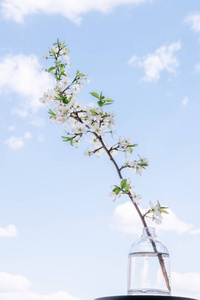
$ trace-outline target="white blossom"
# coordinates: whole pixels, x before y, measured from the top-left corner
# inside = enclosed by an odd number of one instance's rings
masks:
[[[137,165],[134,169],[135,173],[140,175],[140,177],[143,173],[143,168],[142,167],[138,165],[138,167]]]
[[[138,153],[138,155],[140,159],[141,163],[148,164],[149,163],[149,159],[147,158],[141,158],[141,157]]]
[[[71,128],[72,132],[75,133],[81,133],[86,134],[87,132],[87,130],[84,123],[76,122],[78,123],[73,124],[73,126]]]
[[[46,105],[47,106],[48,106],[52,105],[57,95],[55,91],[53,90],[55,89],[48,89],[48,91],[46,92],[44,92],[43,97],[40,98],[39,101]]]
[[[85,77],[85,80],[88,85],[90,83],[90,79],[88,75]]]
[[[133,197],[133,201],[138,205],[139,205],[142,198],[142,197],[143,196],[139,195],[134,194]]]
[[[114,192],[110,192],[109,195],[110,197],[114,197],[113,202],[118,198],[122,197],[121,196],[120,192],[119,194],[117,194]]]
[[[88,140],[88,143],[92,144],[92,146],[96,149],[102,146],[99,140],[96,136],[92,135],[90,135],[90,140]]]
[[[50,56],[49,55],[50,53],[48,49],[46,52],[45,50],[45,57],[47,60]]]
[[[163,217],[162,216],[160,211],[159,210],[160,206],[158,205],[160,204],[154,205],[152,201],[149,202],[151,209],[151,211],[153,214],[152,218],[154,222],[155,221],[157,224],[161,224],[162,222]]]
[[[86,151],[84,153],[85,156],[90,156],[92,151],[91,151],[89,147],[88,147]]]

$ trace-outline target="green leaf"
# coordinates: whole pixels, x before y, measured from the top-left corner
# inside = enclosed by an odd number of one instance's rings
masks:
[[[56,95],[58,95],[57,98],[54,99],[62,101],[64,104],[68,104],[69,103],[71,99],[69,101],[66,96],[63,96],[59,94]]]
[[[62,136],[63,141],[69,142],[69,141],[73,140],[73,137],[66,137]]]
[[[83,73],[79,73],[78,77],[81,78],[85,76]]]
[[[160,208],[159,211],[163,213],[169,214],[169,212],[168,212],[164,209]]]
[[[119,194],[121,190],[120,187],[116,186],[115,187],[113,190],[113,191],[117,196]]]
[[[61,61],[55,61],[55,63],[58,67],[59,66],[61,65]]]
[[[143,166],[148,166],[148,164],[146,163],[142,163]]]
[[[131,147],[137,147],[139,145],[137,144],[134,144],[130,145],[127,146]]]
[[[98,99],[100,99],[100,95],[99,97],[98,93],[94,92],[91,92],[90,94]]]
[[[130,154],[134,153],[133,152],[133,150],[130,146],[129,149]]]
[[[103,102],[103,105],[111,105],[113,103],[107,103]]]
[[[121,188],[124,189],[125,189],[125,188],[127,184],[127,179],[122,179],[120,185]]]
[[[61,100],[62,102],[63,98],[59,93],[58,96],[54,99],[59,100]]]
[[[53,116],[55,116],[55,114],[50,108],[48,112],[48,113],[52,115]]]
[[[79,70],[77,70],[76,75],[76,77],[82,78],[80,77],[86,76],[84,74],[79,72]]]
[[[104,102],[100,100],[100,101],[97,102],[97,103],[101,108],[104,104]]]
[[[53,48],[51,48],[51,52],[55,55],[56,55],[56,53]]]
[[[51,72],[55,70],[57,68],[55,67],[51,67],[46,71],[50,73]]]
[[[94,115],[98,115],[98,114],[95,109],[91,109],[90,112]]]
[[[145,167],[149,166],[148,165],[147,163],[138,163],[138,165],[139,165],[145,169]]]
[[[103,98],[104,101],[109,102],[113,102],[115,101],[109,98]]]
[[[124,189],[127,193],[130,189],[130,184],[126,184],[125,188]]]
[[[100,98],[98,99],[102,100],[102,98],[104,98],[102,94],[102,91],[100,94]]]
[[[65,69],[64,65],[61,65],[60,69],[60,73],[62,73],[66,70]]]

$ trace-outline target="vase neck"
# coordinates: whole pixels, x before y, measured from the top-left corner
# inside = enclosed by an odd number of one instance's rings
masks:
[[[144,238],[149,237],[155,238],[156,237],[155,228],[151,227],[144,227],[142,233],[142,237],[146,237]]]

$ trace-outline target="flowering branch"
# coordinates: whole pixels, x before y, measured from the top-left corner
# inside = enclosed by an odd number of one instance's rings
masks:
[[[56,84],[55,88],[48,90],[39,101],[49,107],[50,121],[58,123],[69,129],[69,132],[65,131],[66,136],[62,136],[64,142],[68,142],[77,148],[83,137],[90,132],[90,138],[89,143],[91,143],[93,148],[88,148],[84,155],[90,156],[94,154],[98,157],[102,154],[108,155],[109,159],[114,165],[120,180],[120,185],[114,185],[109,195],[115,199],[123,195],[127,195],[133,204],[141,220],[144,227],[147,227],[146,221],[146,217],[150,218],[160,225],[162,218],[162,213],[167,213],[166,208],[161,206],[159,202],[155,205],[150,201],[150,207],[145,214],[142,214],[138,205],[142,197],[136,194],[130,180],[123,178],[122,171],[126,168],[134,171],[141,176],[144,170],[148,165],[148,160],[147,158],[131,159],[133,151],[137,144],[133,144],[129,138],[125,138],[119,137],[119,140],[112,146],[108,145],[104,137],[110,135],[113,137],[113,130],[115,123],[114,115],[110,112],[104,111],[104,107],[113,103],[112,99],[103,96],[102,91],[100,94],[93,92],[90,94],[97,99],[97,106],[93,105],[82,105],[82,103],[77,101],[77,95],[81,90],[84,82],[88,82],[89,78],[77,70],[76,74],[73,80],[70,79],[68,72],[70,62],[69,51],[64,42],[61,44],[58,39],[51,49],[46,52],[46,59],[54,59],[54,65],[46,70],[54,76],[56,80]],[[170,291],[170,287],[168,278],[163,259],[162,254],[157,251],[154,241],[150,238],[154,252],[158,252],[158,257],[168,290]],[[113,156],[119,152],[125,153],[125,163],[119,167]],[[147,231],[148,235],[151,236],[149,232]]]

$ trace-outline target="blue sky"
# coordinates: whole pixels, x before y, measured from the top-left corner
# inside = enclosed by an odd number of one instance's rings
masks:
[[[199,198],[200,190],[199,179],[200,125],[199,121],[200,103],[200,1],[128,0],[98,0],[93,2],[88,0],[27,1],[23,0],[0,0],[0,29],[1,35],[0,54],[0,96],[1,106],[0,117],[1,165],[0,180],[1,184],[0,195],[1,210],[0,217],[1,264],[0,273],[0,300],[85,300],[109,295],[126,294],[127,266],[127,256],[131,245],[140,235],[142,227],[131,205],[125,197],[113,202],[109,196],[110,186],[118,183],[117,174],[107,158],[85,157],[83,153],[87,147],[87,138],[80,148],[76,149],[62,142],[63,127],[50,123],[46,108],[38,100],[48,88],[53,86],[53,79],[42,70],[48,66],[43,54],[58,38],[65,41],[70,49],[71,71],[74,75],[77,69],[90,76],[90,84],[85,86],[78,98],[85,104],[94,101],[88,92],[95,91],[116,100],[110,109],[116,114],[116,129],[119,135],[128,137],[139,146],[134,153],[149,158],[150,164],[142,176],[127,173],[134,183],[137,193],[142,195],[141,208],[147,208],[149,201],[159,201],[170,208],[170,213],[159,227],[155,226],[159,237],[168,247],[171,257],[172,294],[200,298],[200,268],[199,253],[200,245]]]

